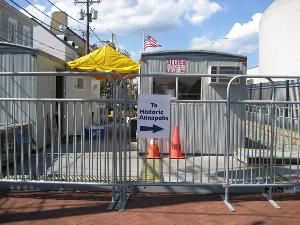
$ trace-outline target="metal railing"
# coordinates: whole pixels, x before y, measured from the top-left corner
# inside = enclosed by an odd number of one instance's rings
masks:
[[[290,101],[275,101],[275,89],[273,85],[273,97],[271,101],[257,100],[246,100],[245,75],[238,75],[178,74],[149,74],[129,75],[116,82],[112,78],[116,74],[108,73],[1,73],[1,77],[10,76],[104,76],[110,81],[113,94],[112,99],[64,99],[52,98],[0,96],[1,119],[0,134],[0,182],[3,188],[40,187],[62,189],[101,190],[106,189],[112,192],[112,204],[108,207],[113,208],[115,202],[119,199],[116,209],[124,210],[127,201],[129,189],[164,191],[200,191],[224,193],[224,201],[230,210],[234,210],[229,201],[229,194],[236,188],[256,188],[257,192],[267,187],[269,201],[273,187],[295,187],[299,185],[299,148],[300,132],[299,109],[300,102]],[[128,97],[127,80],[134,77],[197,77],[203,80],[213,77],[232,77],[228,85],[208,85],[204,87],[204,81],[201,87],[206,99],[194,100],[180,100],[173,98],[170,105],[171,116],[170,121],[171,132],[169,138],[157,141],[161,158],[146,158],[151,139],[135,137],[136,126],[134,126],[137,100]],[[180,144],[185,159],[170,159],[171,143],[175,126],[179,127]],[[236,79],[240,79],[240,85],[232,85]],[[113,115],[109,116],[108,108],[112,109]],[[271,76],[265,76],[272,84]],[[251,77],[262,78],[262,76],[246,76]],[[105,105],[102,109],[96,105]]]

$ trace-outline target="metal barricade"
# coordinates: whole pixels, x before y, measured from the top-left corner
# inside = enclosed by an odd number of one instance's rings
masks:
[[[20,73],[1,73],[2,85],[0,95],[1,119],[0,134],[0,185],[2,189],[24,189],[47,190],[105,190],[112,191],[112,206],[117,199],[118,179],[116,171],[117,165],[117,150],[121,144],[116,135],[119,123],[116,119],[118,112],[116,105],[116,87],[113,73],[90,73],[68,72],[64,73],[38,72],[28,73],[22,72]],[[111,83],[112,97],[108,99],[99,99],[57,98],[41,97],[34,94],[43,91],[37,90],[29,95],[30,89],[39,88],[49,90],[55,93],[55,89],[48,85],[58,77],[68,78],[72,77],[95,76],[102,76]],[[37,79],[47,79],[43,86],[39,87],[37,83],[26,86],[26,81],[37,82]],[[109,108],[115,113],[109,118]],[[106,106],[101,108],[97,105]]]
[[[299,186],[300,127],[299,102],[293,101],[275,101],[275,89],[273,85],[271,100],[246,100],[246,78],[263,78],[259,76],[204,74],[150,74],[128,75],[116,83],[112,77],[117,75],[113,73],[53,73],[0,73],[1,78],[10,76],[8,81],[2,82],[0,101],[1,112],[0,117],[0,180],[1,188],[21,189],[62,190],[74,189],[79,190],[107,190],[112,192],[112,199],[109,209],[113,208],[117,201],[116,209],[124,210],[131,191],[172,191],[220,193],[225,203],[231,211],[235,210],[229,200],[229,193],[244,191],[251,188],[251,192],[263,192],[274,207],[279,207],[272,199],[272,191],[285,187],[292,188]],[[229,83],[218,87],[214,93],[208,83],[206,93],[197,100],[190,100],[171,98],[170,137],[165,139],[154,140],[154,144],[159,148],[160,158],[147,158],[151,139],[135,137],[136,129],[137,99],[128,96],[127,81],[134,77],[144,78],[153,77],[185,77],[201,78],[201,83],[206,78],[226,77]],[[19,95],[15,89],[21,88],[22,79],[14,79],[13,77],[63,76],[103,76],[110,81],[113,94],[112,99],[43,98],[39,97]],[[172,136],[178,130],[180,150],[184,153],[184,158],[170,159]],[[15,94],[7,92],[6,87],[14,88]],[[239,84],[233,90],[233,83],[239,78]],[[272,76],[263,76],[272,83]],[[109,117],[108,109],[114,113]],[[103,105],[95,110],[95,105]],[[290,75],[291,79],[300,77]]]
[[[275,208],[280,208],[272,199],[272,192],[282,192],[286,189],[295,191],[299,184],[299,149],[300,145],[299,141],[300,137],[299,132],[299,102],[295,101],[277,101],[275,97],[276,91],[272,78],[287,78],[287,76],[254,76],[250,75],[246,78],[258,78],[267,79],[272,85],[270,100],[249,100],[235,101],[231,99],[231,86],[235,79],[239,79],[245,76],[237,76],[231,79],[227,88],[227,130],[226,135],[227,147],[226,180],[225,201],[229,204],[229,193],[231,188],[239,188],[240,190],[251,187],[252,189],[261,188],[257,190],[264,192],[263,194]],[[233,112],[238,110],[244,111],[243,116],[243,123],[239,124],[235,122],[238,119]],[[288,76],[289,79],[299,79],[299,76]],[[244,141],[239,137],[245,137]],[[230,152],[234,153],[231,156]]]
[[[129,195],[126,190],[131,189],[142,191],[174,191],[214,193],[224,193],[226,182],[226,163],[228,156],[226,150],[226,104],[226,86],[223,85],[216,89],[222,89],[219,96],[215,94],[199,100],[180,100],[173,98],[170,105],[171,117],[170,121],[171,132],[169,138],[157,140],[157,144],[160,152],[161,158],[152,157],[150,160],[147,155],[151,140],[150,138],[138,138],[134,141],[131,137],[131,118],[128,113],[136,109],[137,103],[137,99],[130,99],[127,95],[127,90],[123,88],[123,102],[122,107],[125,112],[123,119],[123,131],[124,146],[121,150],[122,157],[118,159],[122,161],[122,175],[123,193],[121,193],[122,205],[118,207],[123,210]],[[124,78],[121,85],[126,88],[127,80],[134,77],[144,78],[153,77],[165,77],[169,78],[184,77],[204,78],[219,77],[225,77],[230,79],[233,75],[186,74],[182,75],[178,74],[173,75],[156,73],[158,74],[150,74],[130,75]],[[176,125],[179,129],[181,149],[186,156],[182,159],[177,158],[175,159],[170,159],[171,143]],[[236,96],[247,96],[242,94],[245,88],[238,88]],[[241,83],[245,86],[245,79],[241,79]],[[239,116],[243,112],[235,112]],[[242,119],[239,123],[243,123]]]

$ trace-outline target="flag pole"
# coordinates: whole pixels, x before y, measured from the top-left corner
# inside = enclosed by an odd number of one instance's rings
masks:
[[[142,45],[144,54],[145,52],[144,43],[145,39],[145,35],[144,28],[142,30],[143,39],[142,37],[143,42]]]

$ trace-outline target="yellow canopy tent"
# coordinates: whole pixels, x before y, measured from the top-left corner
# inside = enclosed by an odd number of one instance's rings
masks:
[[[140,64],[134,61],[125,55],[117,51],[113,48],[105,44],[104,46],[94,51],[89,54],[72,61],[66,63],[69,70],[76,70],[89,72],[93,71],[102,72],[112,72],[120,74],[122,76],[129,74],[135,74],[139,73]],[[102,79],[104,78],[98,75],[97,79]]]

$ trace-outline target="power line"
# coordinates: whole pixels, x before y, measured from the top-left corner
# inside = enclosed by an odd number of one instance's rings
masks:
[[[98,4],[103,0],[87,0],[81,1],[75,0],[74,4],[81,3],[85,4],[86,8],[86,9],[85,13],[81,8],[81,16],[84,17],[85,15],[86,19],[86,53],[87,55],[90,51],[89,37],[90,35],[89,30],[90,32],[90,22],[92,22],[92,20],[97,18],[97,11],[94,10],[94,12],[92,11],[93,9],[90,10],[90,6],[94,3],[98,3]],[[92,16],[92,12],[93,13],[96,12],[96,17]]]
[[[52,2],[49,0],[47,0],[49,3],[57,9],[61,11],[62,12],[63,12],[69,17],[75,21],[85,26],[87,26],[85,24],[76,19],[65,12],[58,7]]]
[[[57,51],[64,53],[65,54],[62,54],[56,53],[62,56],[66,56],[70,59],[72,60],[74,58],[70,55],[66,54],[67,53],[61,50],[48,45],[29,36],[25,35],[26,34],[16,33],[20,36],[26,37],[30,39],[31,41],[35,41],[35,42],[50,48]],[[0,38],[3,40],[10,43],[14,43],[13,42],[3,38]],[[8,32],[8,28],[4,27],[3,27],[6,32]]]
[[[16,44],[6,39],[2,38],[0,38],[2,40],[12,44]],[[52,58],[50,56],[46,54],[45,56],[50,59]],[[64,55],[61,54],[57,54],[62,56]],[[23,46],[26,47],[31,47],[29,46]],[[72,58],[69,59],[72,60]],[[2,69],[4,69],[3,66]],[[64,59],[63,61],[65,61]],[[49,47],[50,47],[50,46],[49,45]],[[55,56],[54,55],[54,57],[55,57]],[[0,64],[0,66],[1,66],[1,65]]]
[[[33,4],[27,0],[25,0],[26,2],[32,6],[37,10],[41,12],[41,13],[49,18],[54,21],[58,23],[58,24],[62,23],[54,19],[48,15],[43,11],[38,8]],[[84,30],[74,28],[68,27],[70,30],[82,31]]]
[[[75,18],[71,16],[64,11],[62,10],[58,7],[52,2],[49,0],[47,0],[49,3],[57,9],[64,13],[69,17],[75,21],[85,26],[86,26],[86,25]],[[95,37],[100,41],[98,42],[107,43],[109,42],[107,41],[103,41],[105,40],[100,39],[94,31],[94,29],[90,28],[90,29]]]
[[[21,6],[13,0],[8,0],[11,2],[15,5],[21,9],[22,9],[28,14],[41,23],[46,26],[50,28],[52,27],[51,26],[39,19],[33,15],[27,10]],[[62,32],[58,29],[54,28],[51,29],[53,29],[57,31]],[[74,36],[77,37],[78,35],[69,34],[70,36]]]

